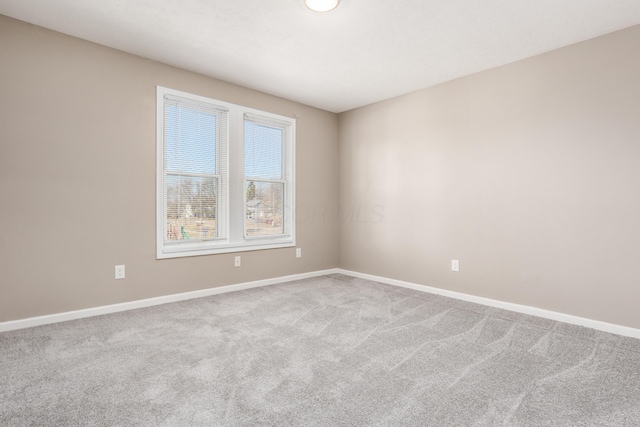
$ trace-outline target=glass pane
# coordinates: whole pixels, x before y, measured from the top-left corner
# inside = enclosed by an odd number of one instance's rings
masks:
[[[247,236],[264,236],[282,234],[284,233],[283,223],[284,201],[284,183],[259,182],[245,181],[246,203],[246,213],[245,218],[246,232]]]
[[[168,104],[165,107],[165,170],[173,172],[208,174],[216,175],[216,114],[180,106]]]
[[[265,179],[281,179],[283,175],[283,141],[284,133],[283,129],[276,127],[272,127],[247,120],[244,121],[245,138],[245,176],[250,177],[259,177]]]
[[[166,241],[192,240],[199,241],[217,238],[217,178],[196,178],[170,174],[165,177],[166,222],[167,230]]]

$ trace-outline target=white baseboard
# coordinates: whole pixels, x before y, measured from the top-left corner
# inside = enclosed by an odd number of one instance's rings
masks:
[[[423,292],[435,294],[484,305],[586,327],[606,332],[640,339],[640,329],[633,328],[575,316],[543,309],[476,296],[424,285],[378,276],[342,269],[331,269],[236,284],[188,292],[151,298],[116,304],[17,320],[0,323],[0,332],[8,331],[50,324],[147,307],[192,299],[230,292],[265,286],[337,273]]]
[[[279,277],[200,290],[133,301],[129,302],[72,311],[5,322],[0,323],[0,332],[8,331],[50,324],[130,310],[169,303],[192,299],[230,292],[265,286],[320,276],[330,274],[337,273],[338,269],[325,270]]]
[[[570,324],[582,326],[619,335],[640,339],[640,329],[633,328],[609,323],[580,317],[552,311],[529,306],[506,302],[462,293],[414,283],[352,271],[342,269],[338,269],[338,273],[360,278],[411,289],[423,292],[435,294],[466,301],[526,314],[549,319]]]

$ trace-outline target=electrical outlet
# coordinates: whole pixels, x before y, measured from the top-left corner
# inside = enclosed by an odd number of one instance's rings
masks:
[[[301,248],[296,248],[296,258],[301,258],[302,255]]]
[[[235,256],[234,261],[234,267],[240,267],[241,265],[241,256]]]
[[[125,277],[125,265],[116,265],[115,268],[115,279],[124,279]]]
[[[451,271],[455,272],[459,272],[459,260],[451,260]]]

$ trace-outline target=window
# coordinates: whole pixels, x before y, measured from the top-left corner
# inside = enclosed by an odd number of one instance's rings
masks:
[[[295,119],[288,118],[162,87],[157,88],[157,146],[158,152],[157,175],[157,259],[294,246],[295,242],[294,197],[294,149]]]

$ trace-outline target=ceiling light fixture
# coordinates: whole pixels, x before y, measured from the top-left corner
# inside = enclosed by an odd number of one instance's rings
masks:
[[[305,0],[306,6],[313,11],[318,12],[328,12],[336,8],[339,4],[340,0]]]

